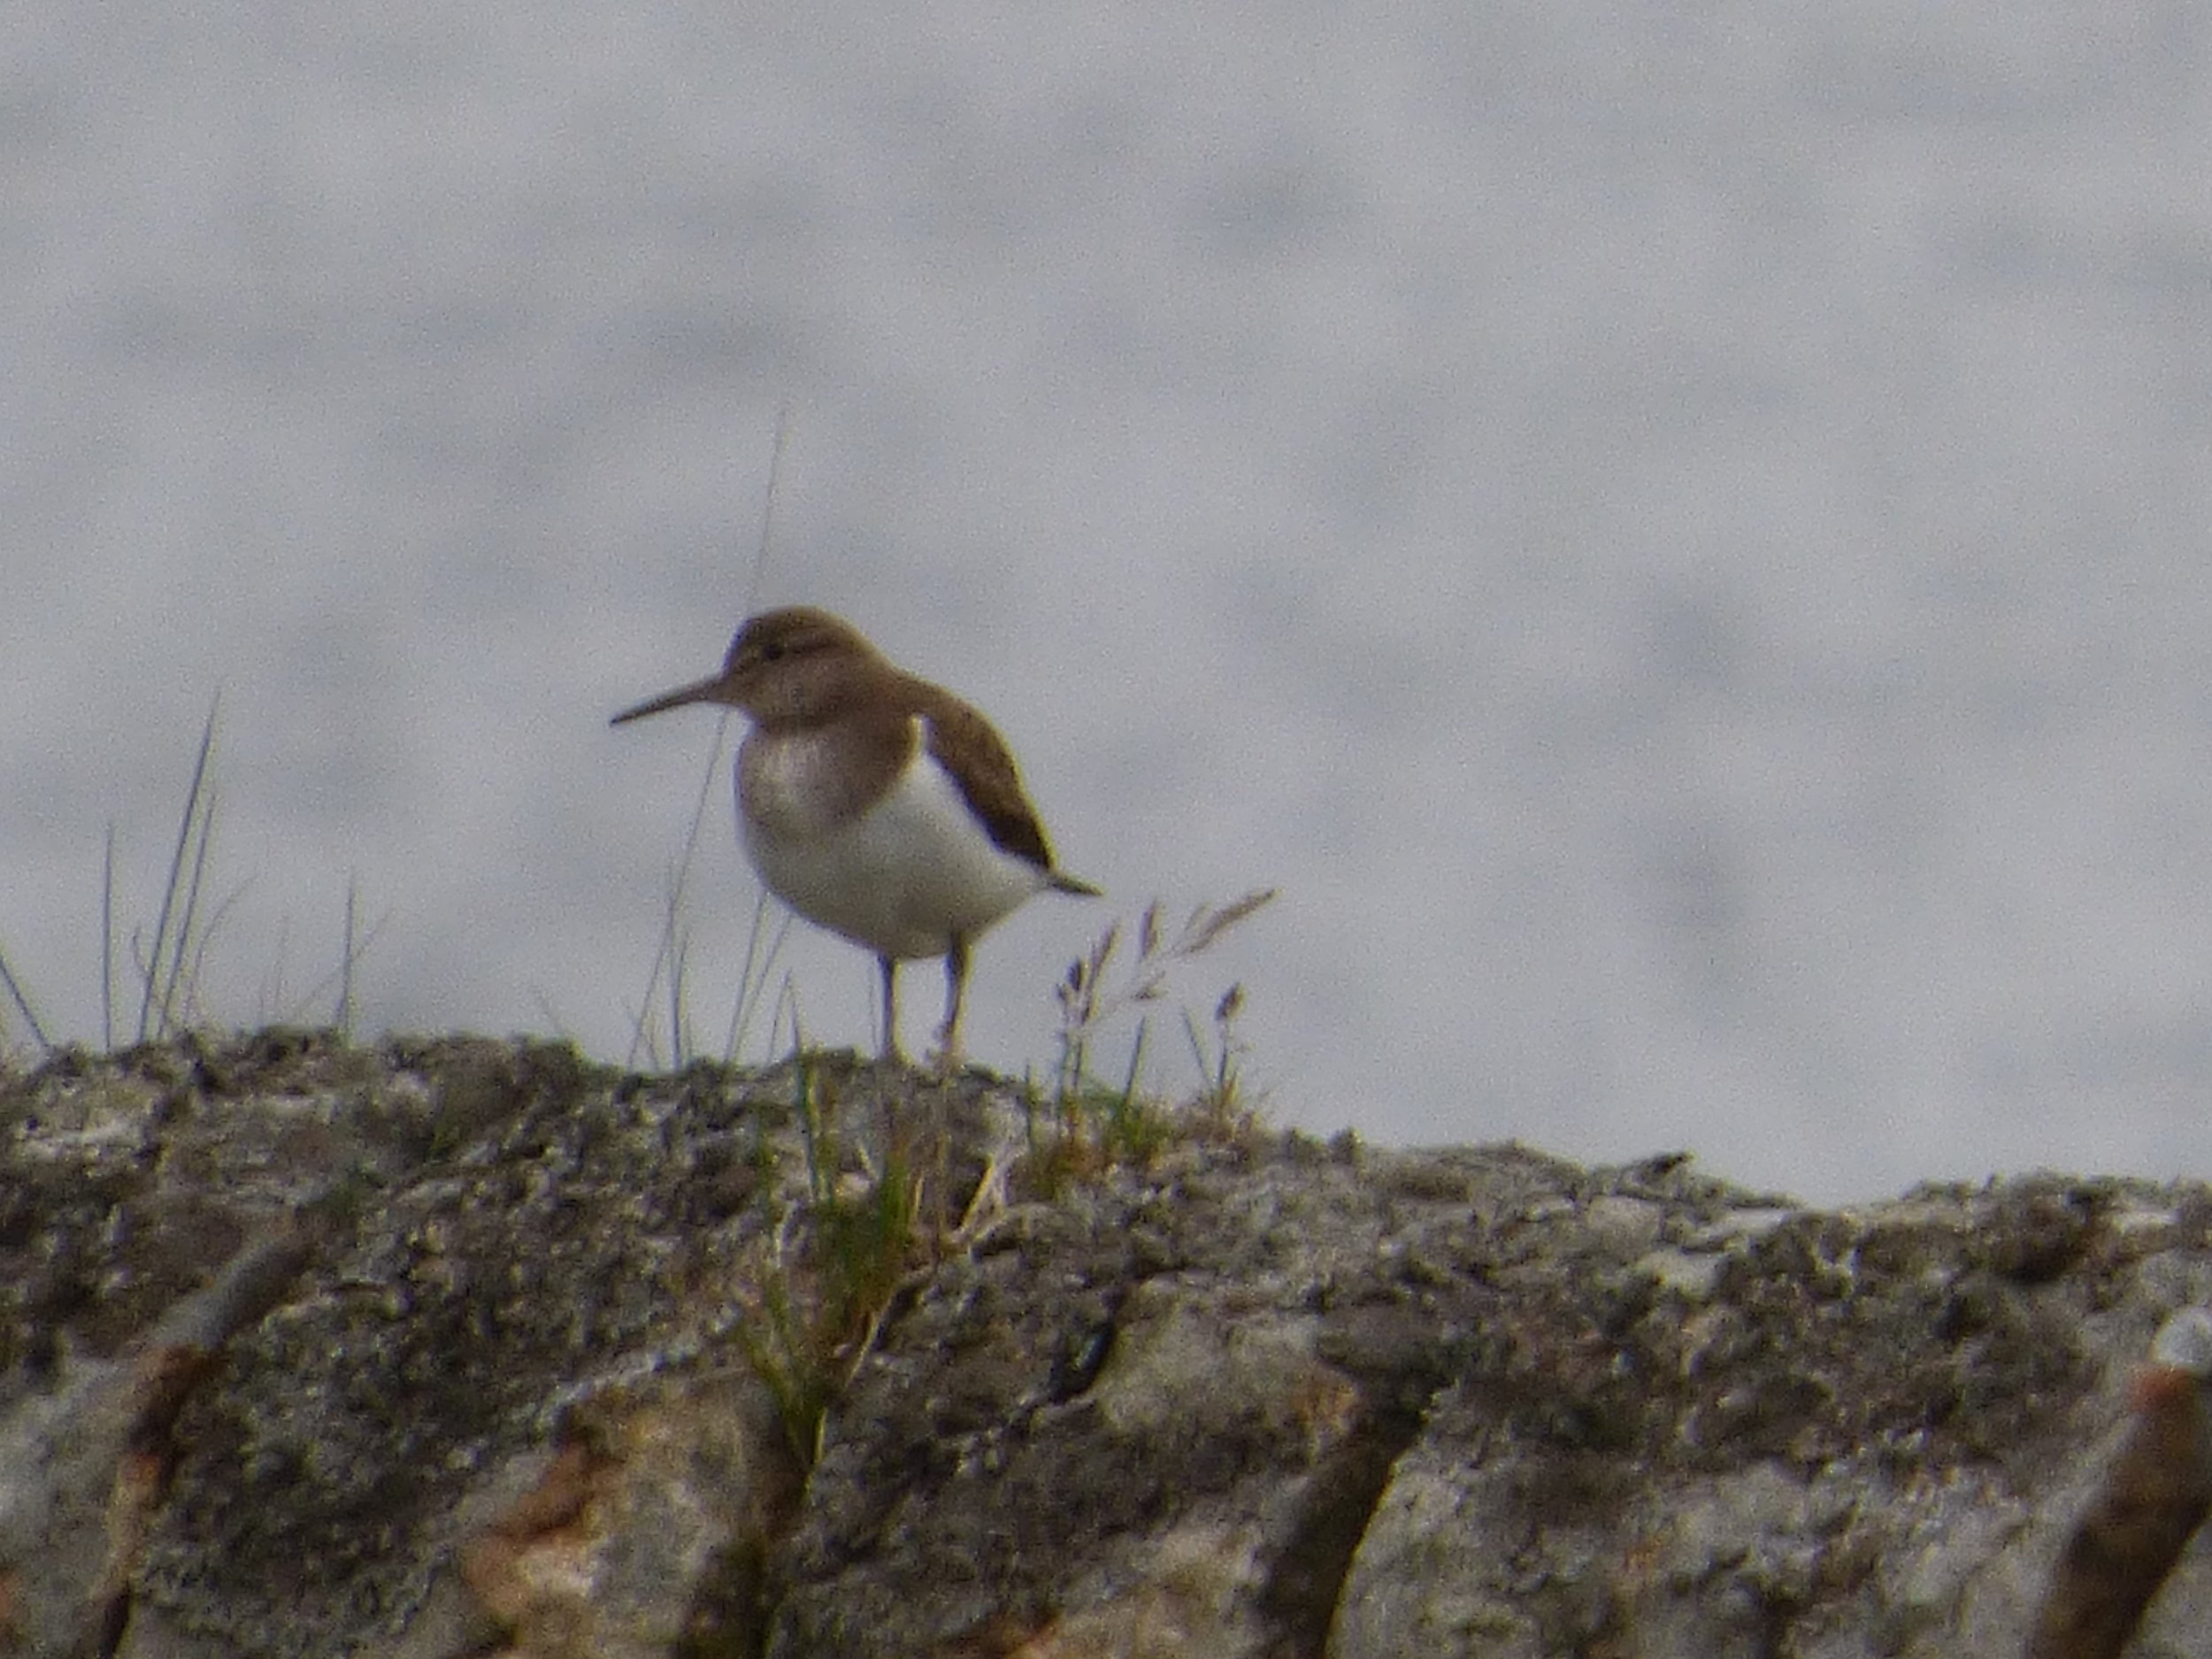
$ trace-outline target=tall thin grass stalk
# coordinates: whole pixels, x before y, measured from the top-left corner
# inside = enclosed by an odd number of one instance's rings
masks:
[[[350,1039],[358,1016],[357,967],[380,935],[390,917],[380,917],[364,928],[359,918],[357,875],[349,877],[342,921],[342,954],[335,966],[317,979],[295,998],[287,999],[280,994],[266,1000],[276,1010],[276,1018],[288,1022],[320,1017],[324,1010],[334,1029]]]
[[[190,1022],[199,1013],[198,989],[204,972],[206,947],[217,924],[227,913],[238,895],[235,892],[218,906],[204,926],[198,925],[218,798],[211,785],[205,794],[182,910],[172,937],[170,962],[157,1036],[167,1035]]]
[[[220,702],[219,688],[212,698],[197,753],[151,947],[141,965],[144,984],[136,1040],[142,1043],[172,1030],[211,835],[213,803],[208,773]]]
[[[349,1041],[353,1035],[355,1018],[355,968],[357,957],[357,875],[349,875],[346,893],[339,990],[333,1022],[340,1033]]]
[[[626,1064],[635,1067],[641,1056],[652,1056],[654,1046],[648,1032],[652,1009],[664,982],[668,985],[670,1028],[675,1046],[670,1064],[683,1064],[681,989],[679,936],[690,875],[716,775],[727,746],[729,716],[726,711],[718,721],[714,741],[702,780],[680,854],[671,877],[662,930],[635,1024]]]
[[[689,935],[684,918],[692,869],[715,780],[729,744],[730,712],[721,714],[679,857],[671,880],[661,935],[635,1022],[626,1064],[635,1067],[641,1056],[654,1058],[654,1045],[649,1034],[652,1007],[665,988],[670,1064],[680,1067],[691,1057],[685,976]],[[788,402],[780,405],[754,567],[747,587],[746,611],[751,612],[764,580],[774,542],[774,524],[783,464],[788,443],[792,416]],[[755,964],[764,922],[764,891],[757,908],[736,1003],[733,1009],[725,1048],[725,1060],[733,1056],[751,1018],[751,1009],[783,938],[780,931],[755,977]]]
[[[671,887],[667,926],[671,945],[666,980],[669,1051],[672,1064],[681,1065],[686,1062],[690,1048],[686,1014],[687,967],[691,929],[683,922],[680,911],[681,885]]]
[[[749,615],[757,607],[775,543],[774,530],[776,511],[780,502],[781,472],[789,442],[792,421],[791,406],[787,399],[779,403],[777,422],[772,447],[767,483],[753,571],[749,579],[745,601],[745,611]]]
[[[180,964],[175,978],[179,988],[177,1018],[171,1022],[170,1030],[181,1029],[183,1025],[205,1018],[198,990],[204,979],[207,951],[221,925],[251,886],[248,882],[234,889],[215,907],[204,924],[192,932],[188,968]],[[196,869],[194,882],[194,902],[188,913],[197,912],[196,893],[200,879],[200,871]],[[203,843],[202,862],[206,852]]]
[[[737,995],[733,1004],[722,1056],[724,1064],[733,1064],[759,1012],[761,999],[790,931],[794,917],[786,910],[770,938],[767,921],[773,900],[764,885],[757,894]],[[776,1004],[771,1003],[769,1043],[772,1046]],[[764,952],[762,949],[763,938],[769,939]]]
[[[112,818],[106,826],[101,896],[101,938],[102,1051],[111,1052],[114,1046],[114,926],[113,913],[116,829]]]
[[[265,1018],[282,1018],[288,1007],[285,991],[287,975],[289,970],[293,923],[288,913],[280,918],[273,964],[263,978],[258,1006]]]
[[[217,901],[212,900],[213,849],[219,803],[214,764],[222,695],[219,687],[210,702],[187,789],[151,938],[134,927],[127,936],[131,964],[139,981],[140,1006],[134,1041],[142,1043],[172,1036],[206,1017],[202,991],[211,943],[251,884],[242,885]],[[273,976],[264,981],[264,1017],[293,1021],[319,1005],[337,986],[337,1024],[349,1034],[356,1017],[355,968],[382,924],[362,930],[357,882],[349,878],[345,903],[343,951],[337,966],[291,1006],[284,1002],[284,979],[290,923],[280,932]],[[111,1053],[118,1041],[117,992],[119,941],[118,826],[110,819],[104,838],[100,891],[100,1041]],[[54,1045],[22,987],[0,959],[0,989],[19,1010],[40,1045],[50,1052]]]
[[[737,991],[733,999],[722,1055],[725,1064],[734,1062],[758,1010],[758,1001],[787,936],[792,918],[785,912],[764,953],[762,944],[772,897],[763,885],[757,895]],[[781,493],[781,479],[791,434],[792,411],[787,398],[779,404],[753,568],[747,588],[744,610],[749,616],[756,610],[776,543],[775,525]],[[722,733],[726,733],[728,718],[725,715]]]
[[[1131,1139],[1141,1109],[1138,1100],[1138,1089],[1149,1028],[1149,1019],[1140,1018],[1121,1089],[1111,1103],[1109,1113],[1109,1129],[1116,1145],[1124,1143]]]

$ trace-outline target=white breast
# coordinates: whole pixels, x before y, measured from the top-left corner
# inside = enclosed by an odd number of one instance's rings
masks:
[[[972,940],[1047,884],[1045,871],[996,847],[951,780],[920,745],[906,771],[876,805],[841,824],[826,825],[803,811],[779,810],[775,779],[756,778],[752,815],[740,803],[739,821],[745,850],[768,887],[802,916],[881,955],[901,959],[944,956],[956,935]]]

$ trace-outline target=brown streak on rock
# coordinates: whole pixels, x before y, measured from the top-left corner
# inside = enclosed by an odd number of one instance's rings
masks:
[[[571,1440],[559,1448],[541,1480],[460,1553],[459,1570],[464,1582],[495,1619],[511,1630],[522,1626],[544,1602],[548,1576],[571,1576],[580,1569],[579,1557],[588,1544],[586,1520],[591,1502],[602,1486],[611,1462],[580,1441]]]
[[[2052,1581],[2025,1649],[2029,1659],[2118,1659],[2191,1537],[2212,1509],[2212,1474],[2199,1388],[2183,1374],[2160,1369],[2138,1380],[2135,1397],[2143,1404],[2107,1481],[2081,1520],[2054,1570]]]

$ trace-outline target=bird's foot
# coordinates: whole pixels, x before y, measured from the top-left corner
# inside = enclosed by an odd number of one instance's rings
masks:
[[[928,1070],[940,1079],[949,1079],[959,1071],[964,1061],[957,1031],[948,1027],[940,1032],[937,1041],[926,1057],[926,1064]]]

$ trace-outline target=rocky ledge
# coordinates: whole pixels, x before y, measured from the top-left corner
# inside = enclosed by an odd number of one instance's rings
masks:
[[[0,1654],[421,1659],[473,1655],[1077,1659],[1076,1655],[1510,1656],[1959,1655],[2022,1652],[2056,1571],[2103,1559],[2083,1525],[2150,1410],[2129,1388],[2162,1321],[2212,1296],[2212,1194],[2205,1187],[2042,1176],[1821,1213],[1704,1178],[1684,1157],[1588,1170],[1517,1146],[1394,1153],[1211,1122],[1109,1155],[980,1072],[940,1082],[831,1056],[767,1071],[626,1076],[552,1045],[452,1037],[353,1048],[320,1033],[272,1032],[96,1056],[69,1054],[0,1079]],[[2212,1564],[2200,1539],[2157,1593],[2130,1652],[2197,1655],[2212,1624]],[[2193,1479],[2202,1405],[2194,1394],[2156,1464]]]

